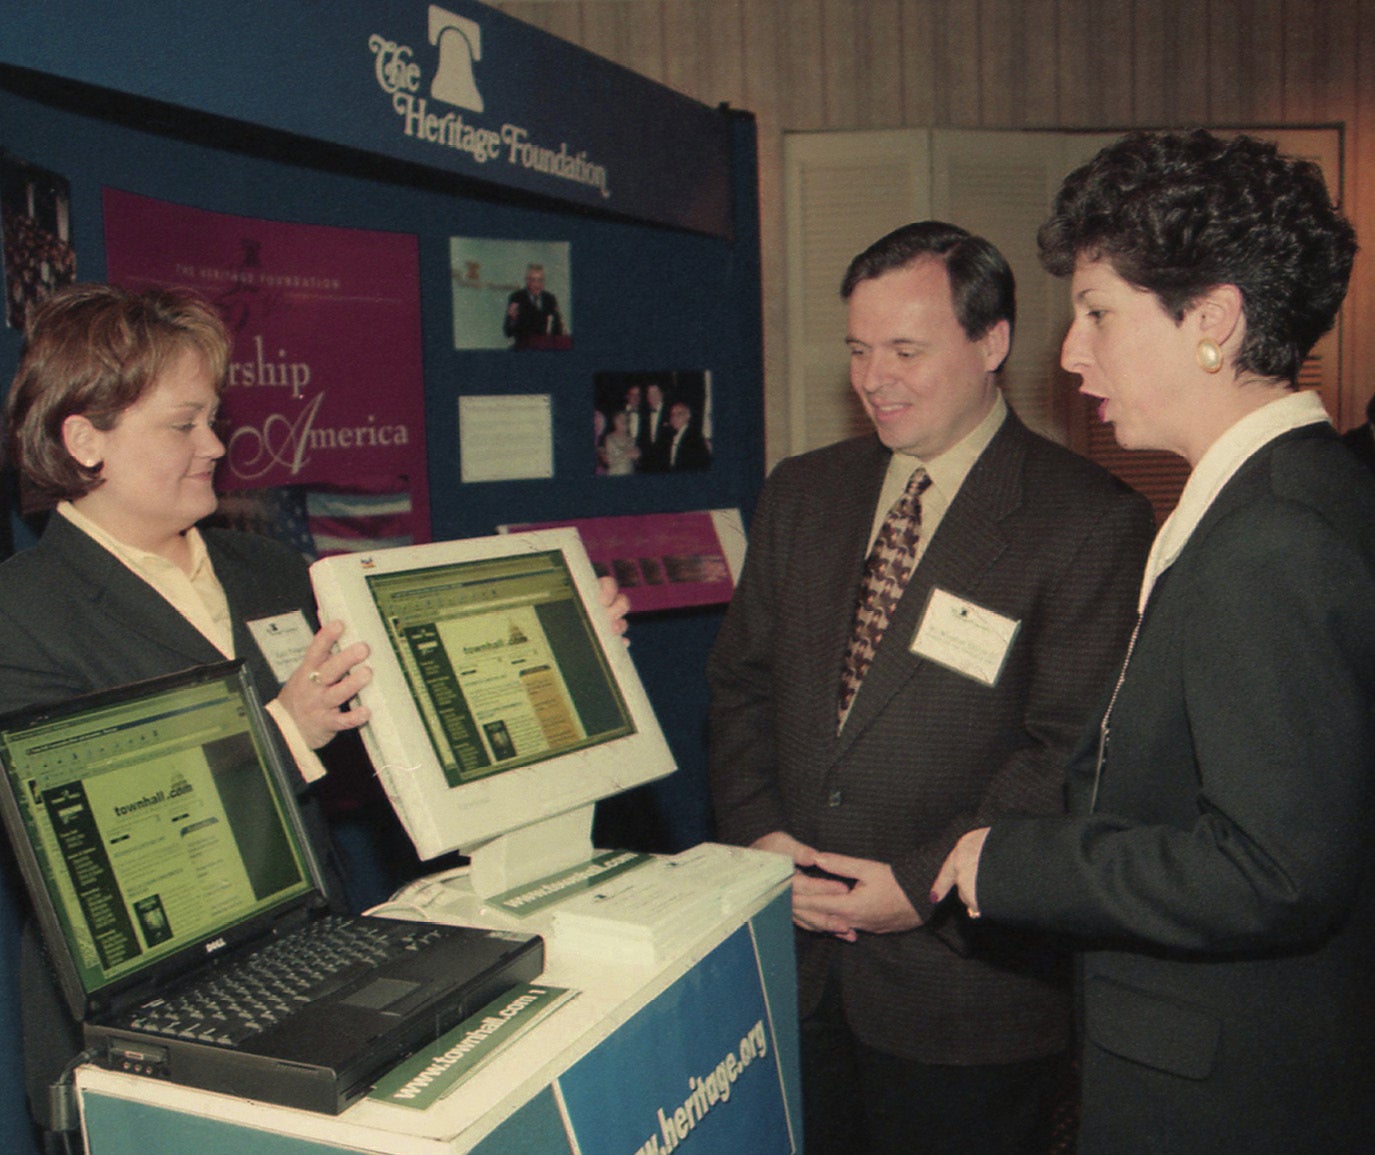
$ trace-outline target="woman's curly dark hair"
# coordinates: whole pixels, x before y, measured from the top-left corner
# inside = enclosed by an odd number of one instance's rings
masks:
[[[1107,260],[1123,280],[1154,293],[1177,323],[1205,291],[1219,284],[1234,284],[1242,294],[1247,333],[1236,360],[1237,370],[1295,383],[1303,358],[1332,323],[1344,298],[1357,245],[1353,228],[1333,205],[1316,164],[1280,155],[1275,145],[1243,135],[1224,140],[1201,129],[1188,133],[1132,133],[1106,148],[1066,178],[1038,235],[1042,265],[1055,276],[1070,275],[1079,257]]]

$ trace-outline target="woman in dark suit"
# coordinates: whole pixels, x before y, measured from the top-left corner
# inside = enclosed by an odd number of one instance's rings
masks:
[[[227,657],[242,656],[252,668],[261,693],[308,777],[316,773],[305,752],[366,721],[366,711],[341,709],[369,679],[364,644],[331,654],[341,630],[337,623],[316,632],[305,563],[294,551],[263,538],[195,528],[217,508],[213,473],[225,450],[214,428],[230,347],[227,333],[211,306],[190,294],[169,291],[134,294],[109,285],[83,284],[59,292],[35,313],[7,403],[13,462],[35,490],[57,503],[41,543],[0,567],[0,709],[29,705]],[[254,644],[251,624],[284,614],[301,614],[315,636],[294,669]]]
[[[233,657],[244,659],[298,769],[300,791],[325,771],[314,753],[338,732],[366,722],[366,710],[344,707],[370,677],[363,643],[332,654],[341,624],[318,628],[305,561],[286,546],[252,535],[197,529],[195,523],[215,511],[214,470],[225,449],[213,429],[231,343],[214,309],[195,296],[174,292],[131,293],[111,286],[84,284],[62,289],[35,312],[7,404],[12,459],[31,486],[57,503],[39,544],[0,565],[0,711],[18,709]],[[37,1120],[49,1127],[47,1087],[80,1049],[80,1032],[64,1006],[31,927],[26,927],[20,966],[28,1090]],[[339,902],[341,881],[318,810],[305,798],[305,817]],[[272,648],[266,628],[311,639],[301,658]]]
[[[189,293],[169,291],[130,292],[111,286],[82,283],[57,292],[33,315],[7,405],[12,458],[30,485],[57,503],[39,543],[0,565],[0,713],[236,657],[245,661],[296,768],[301,793],[325,771],[314,751],[368,719],[366,708],[347,705],[371,677],[365,643],[334,652],[343,623],[318,626],[306,563],[294,550],[264,537],[195,526],[217,508],[213,473],[225,449],[214,429],[230,348],[228,333],[210,305]],[[80,1047],[80,1032],[65,1010],[29,927],[20,964],[29,1091],[37,1119],[48,1125],[47,1088]],[[347,903],[323,821],[307,796],[302,807],[336,902]],[[628,603],[607,580],[601,592],[619,633]]]
[[[1193,467],[1177,508],[1158,534],[1142,585],[1140,625],[1102,720],[1070,765],[1070,816],[1010,818],[964,836],[941,869],[933,900],[956,888],[970,916],[1064,933],[1081,948],[1083,1111],[1080,1151],[1090,1153],[1369,1151],[1375,1119],[1375,484],[1333,431],[1316,394],[1296,391],[1300,362],[1337,315],[1356,248],[1353,231],[1331,203],[1317,169],[1245,136],[1228,142],[1202,132],[1185,135],[1132,134],[1067,178],[1039,238],[1047,269],[1071,277],[1074,317],[1061,357],[1124,447],[1173,450]]]

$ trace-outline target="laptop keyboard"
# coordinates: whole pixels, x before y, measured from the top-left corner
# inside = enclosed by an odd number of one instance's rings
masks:
[[[420,950],[443,935],[437,927],[379,919],[365,920],[326,914],[287,935],[259,946],[250,957],[200,977],[190,989],[145,1003],[129,1015],[129,1026],[150,1033],[230,1047],[274,1026],[317,999],[327,995],[392,958]]]

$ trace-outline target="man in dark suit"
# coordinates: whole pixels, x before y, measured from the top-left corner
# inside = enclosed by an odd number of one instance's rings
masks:
[[[641,452],[637,467],[637,472],[666,472],[669,467],[668,458],[672,432],[669,423],[663,387],[652,381],[646,388],[646,406],[642,416],[638,442]]]
[[[544,289],[545,271],[541,264],[530,264],[527,269],[524,288],[510,294],[503,326],[504,335],[513,339],[513,348],[522,348],[529,344],[532,337],[557,336],[563,334],[563,323],[555,296]]]
[[[624,399],[621,407],[627,415],[626,432],[632,442],[639,448],[641,426],[644,416],[644,405],[641,386],[637,384],[632,384],[627,387]]]
[[[877,432],[783,462],[769,480],[754,518],[744,573],[710,660],[712,791],[722,839],[788,854],[794,862],[793,912],[798,934],[805,1138],[807,1152],[994,1152],[1031,1150],[1063,1070],[1070,1022],[1063,963],[1032,941],[934,918],[928,892],[942,861],[960,835],[994,813],[1059,810],[1063,762],[1124,653],[1153,522],[1148,503],[1094,465],[1027,430],[1004,403],[995,377],[1010,347],[1016,300],[1011,270],[993,245],[954,226],[928,222],[900,228],[854,259],[841,289],[849,304],[850,380]],[[891,609],[880,639],[859,640],[854,629],[872,543],[871,570],[903,532],[916,537],[886,599]],[[913,483],[920,512],[901,529],[883,526]]]
[[[676,401],[670,406],[669,419],[670,436],[668,454],[668,466],[671,471],[698,471],[707,469],[710,465],[711,451],[703,434],[694,422],[691,408],[686,402]]]

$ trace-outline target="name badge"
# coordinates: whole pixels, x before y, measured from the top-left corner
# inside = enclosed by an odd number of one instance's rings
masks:
[[[299,666],[314,635],[302,610],[295,611],[249,621],[247,625],[259,648],[271,667],[279,683],[284,683]]]
[[[912,653],[927,658],[989,687],[996,685],[1012,642],[1020,627],[1020,622],[937,588],[932,591],[922,620],[909,647]]]

